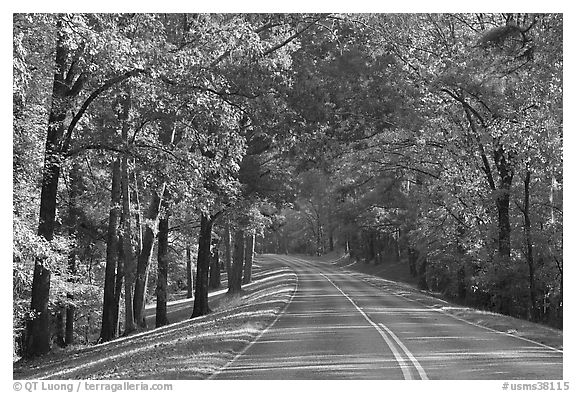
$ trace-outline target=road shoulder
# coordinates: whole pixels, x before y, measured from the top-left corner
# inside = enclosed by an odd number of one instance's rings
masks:
[[[381,289],[394,287],[400,295],[406,296],[428,307],[435,308],[444,313],[472,324],[537,343],[558,350],[563,350],[563,331],[540,324],[509,316],[459,305],[443,298],[438,294],[417,289],[413,283],[406,283],[389,279],[385,275],[386,269],[382,269],[379,276],[362,272],[361,263],[353,263],[347,258],[340,257],[329,260],[324,260],[324,262],[332,265],[336,268],[349,272],[371,285]]]
[[[44,357],[31,361],[21,361],[14,364],[13,379],[205,379],[223,367],[255,339],[266,327],[272,323],[291,298],[297,284],[297,275],[288,268],[274,268],[267,278],[256,282],[236,297],[226,297],[220,304],[219,308],[209,315],[191,320],[186,320],[146,332],[118,341],[75,350],[56,351]]]

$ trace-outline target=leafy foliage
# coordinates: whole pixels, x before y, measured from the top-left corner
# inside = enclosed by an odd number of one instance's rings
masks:
[[[108,241],[112,162],[123,158],[131,196],[128,215],[133,229],[128,243],[138,255],[145,226],[156,232],[158,217],[170,217],[169,246],[169,288],[183,289],[186,249],[195,247],[201,213],[215,220],[215,232],[222,232],[221,216],[235,228],[258,236],[260,251],[324,253],[340,247],[366,263],[400,263],[416,277],[420,285],[481,307],[562,325],[562,188],[562,81],[562,14],[80,14],[14,14],[13,19],[13,214],[13,274],[15,342],[29,318],[33,266],[40,264],[51,272],[50,311],[73,305],[78,312],[76,334],[88,342],[97,338]],[[42,186],[51,179],[42,165],[43,156],[47,165],[59,164],[52,241],[38,235]],[[143,210],[160,197],[158,214],[144,217]]]

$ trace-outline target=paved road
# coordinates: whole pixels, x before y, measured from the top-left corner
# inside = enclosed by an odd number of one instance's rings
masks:
[[[439,311],[432,303],[442,301],[431,299],[425,304],[416,300],[421,294],[412,296],[409,292],[400,293],[397,286],[381,289],[368,284],[355,275],[348,274],[328,263],[314,262],[290,256],[268,255],[263,259],[275,264],[281,263],[293,268],[298,273],[298,287],[285,311],[270,328],[213,378],[220,379],[522,379],[542,380],[562,379],[562,352],[464,322]]]

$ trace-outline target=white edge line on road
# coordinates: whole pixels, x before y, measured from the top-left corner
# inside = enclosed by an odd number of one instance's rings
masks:
[[[485,326],[469,321],[451,314],[441,309],[427,305],[417,300],[409,298],[403,295],[399,295],[384,289],[383,290],[390,294],[421,305],[432,310],[439,312],[454,319],[482,329],[521,340],[531,343],[536,345],[556,352],[563,353],[563,350],[549,346],[531,339],[504,332]],[[416,290],[413,288],[402,285],[394,281],[381,278],[382,277],[373,277],[379,280],[403,287],[410,291],[418,291],[421,295],[429,297],[424,291]],[[372,286],[379,289],[383,289],[370,282],[361,276],[365,273],[360,273],[349,270],[351,273],[355,274],[358,278]],[[443,299],[434,298],[434,299],[447,304],[451,304]],[[303,261],[303,259],[297,258]]]
[[[385,332],[374,322],[373,322],[361,308],[345,293],[331,280],[327,276],[320,272],[318,273],[321,275],[337,289],[358,311],[364,318],[368,322],[376,329],[385,341],[388,346],[391,350],[402,371],[405,380],[412,380],[412,374],[407,366],[405,361],[400,353],[396,347],[393,343],[387,336]]]
[[[457,320],[461,321],[474,326],[482,328],[486,330],[508,336],[514,338],[522,340],[545,348],[556,352],[563,353],[563,350],[549,346],[531,339],[515,335],[510,333],[504,332],[485,326],[469,321],[451,314],[441,309],[436,309],[437,311]]]
[[[563,353],[563,350],[558,349],[536,341],[509,333],[500,331],[492,328],[475,323],[451,314],[441,309],[435,307],[429,306],[415,299],[411,299],[403,295],[396,294],[384,289],[388,293],[394,296],[399,297],[411,302],[416,303],[429,309],[439,312],[456,320],[467,323],[467,324],[487,330],[496,333],[529,342],[545,348],[556,352]],[[361,279],[371,285],[377,288],[383,289],[374,285],[368,281]],[[394,283],[393,281],[390,282]]]
[[[296,285],[287,304],[283,308],[270,325],[260,332],[258,336],[251,342],[240,352],[232,359],[229,361],[221,368],[207,378],[207,380],[212,380],[224,371],[235,361],[241,356],[245,354],[266,332],[270,330],[282,315],[284,314],[294,298],[296,293],[298,289],[298,275],[294,272],[296,279]]]
[[[425,371],[421,365],[411,352],[407,348],[395,334],[387,327],[381,323],[379,325],[388,332],[389,335],[394,339],[410,360],[418,372],[422,380],[428,380],[428,377]]]

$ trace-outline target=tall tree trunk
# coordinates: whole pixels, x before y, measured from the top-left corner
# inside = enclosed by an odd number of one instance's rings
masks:
[[[510,198],[509,194],[509,190],[502,190],[502,194],[498,196],[496,202],[498,214],[498,253],[501,263],[507,263],[510,261],[511,251],[511,233],[509,213]]]
[[[65,318],[66,308],[64,304],[57,304],[56,319],[56,344],[60,347],[65,347]]]
[[[167,313],[167,286],[168,264],[168,237],[169,223],[168,210],[166,209],[165,215],[159,220],[158,243],[158,255],[157,284],[156,293],[157,297],[156,308],[156,327],[163,326],[169,324]]]
[[[135,281],[133,305],[135,322],[141,327],[146,327],[146,323],[144,314],[146,293],[149,269],[150,262],[152,257],[155,238],[155,234],[158,224],[158,217],[163,198],[161,196],[166,196],[166,185],[164,184],[161,189],[160,195],[153,191],[153,197],[148,210],[146,220],[146,224],[143,233],[142,249],[138,257],[138,262]]]
[[[522,210],[521,208],[524,218],[524,227],[526,247],[526,255],[529,272],[529,284],[531,307],[530,317],[534,320],[538,319],[537,297],[535,283],[535,271],[533,251],[533,246],[530,213],[530,190],[531,172],[527,167],[524,183],[524,204]]]
[[[114,296],[114,307],[115,307],[113,315],[114,319],[114,325],[117,336],[120,332],[120,303],[124,286],[125,275],[124,260],[122,248],[122,237],[118,235],[117,252],[117,266],[115,283]]]
[[[193,312],[191,318],[208,314],[211,311],[208,302],[208,286],[210,259],[210,251],[212,231],[212,222],[211,217],[202,212],[201,217],[198,245],[197,267],[195,293]]]
[[[232,275],[231,271],[232,261],[232,241],[230,227],[230,223],[229,219],[226,219],[224,235],[225,267],[226,267],[228,288],[230,288],[232,281]]]
[[[121,209],[120,163],[117,158],[113,163],[112,176],[112,181],[111,204],[109,216],[107,241],[106,262],[104,282],[104,294],[101,332],[99,341],[105,342],[111,340],[117,336],[118,332],[118,323],[119,297],[116,299],[116,280],[118,279],[116,271],[118,258],[119,245],[118,230],[120,221]]]
[[[231,270],[231,284],[229,288],[228,293],[233,294],[241,292],[242,280],[243,267],[244,255],[244,249],[245,245],[244,232],[242,229],[237,229],[234,236],[234,249],[232,265]]]
[[[510,199],[510,193],[513,177],[513,173],[509,163],[505,156],[503,147],[499,147],[494,153],[494,159],[500,178],[499,188],[497,191],[496,203],[498,214],[498,253],[501,263],[506,264],[510,262],[511,252],[511,230],[509,213]]]
[[[275,246],[275,252],[276,254],[280,254],[282,253],[281,240],[281,235],[277,230],[275,233],[275,238],[276,242]]]
[[[66,309],[66,314],[65,337],[65,345],[72,345],[74,342],[74,330],[75,310],[75,306],[71,303],[74,298],[72,294],[68,293],[67,296],[68,302]]]
[[[137,175],[135,170],[131,173],[133,173],[133,199],[135,207],[135,220],[137,240],[137,247],[136,254],[140,255],[142,248],[142,243],[143,239],[141,217],[141,207],[139,193],[138,184],[138,180]],[[134,165],[135,167],[135,160]]]
[[[419,252],[415,249],[409,246],[408,247],[408,258],[409,270],[412,277],[417,277],[418,273],[417,267]]]
[[[147,212],[147,216],[145,220],[146,224],[142,234],[141,249],[138,258],[134,289],[133,307],[135,323],[142,328],[146,328],[145,309],[149,269],[152,256],[155,239],[155,235],[158,227],[158,217],[162,203],[169,198],[169,193],[165,179],[160,179],[162,182],[159,193],[153,192],[153,197]],[[159,136],[162,143],[168,146],[173,146],[175,140],[176,128],[174,120],[173,127],[169,130],[163,127]]]
[[[429,288],[427,281],[427,264],[428,266],[427,256],[425,253],[421,253],[419,259],[420,259],[418,267],[418,288],[424,290],[428,290]]]
[[[511,231],[509,214],[510,192],[513,176],[513,169],[507,157],[504,148],[499,141],[495,141],[496,145],[493,151],[493,155],[494,163],[498,173],[500,181],[498,189],[497,189],[490,164],[476,126],[472,112],[462,96],[458,97],[452,96],[462,103],[470,126],[478,142],[478,147],[483,166],[482,168],[486,176],[491,191],[496,192],[496,206],[498,213],[498,229],[497,250],[500,263],[506,264],[509,263],[511,255]],[[480,119],[482,124],[484,122]]]
[[[468,286],[466,280],[466,250],[464,245],[466,232],[466,229],[463,224],[464,220],[463,217],[459,217],[459,219],[456,223],[456,250],[457,256],[461,264],[457,271],[457,292],[459,300],[465,300],[467,295],[468,289],[467,291]]]
[[[66,45],[67,33],[63,26],[63,20],[59,17],[56,26],[56,37],[54,73],[51,108],[48,120],[48,126],[41,195],[38,234],[50,242],[53,238],[55,224],[58,184],[62,159],[63,155],[68,151],[72,134],[76,125],[81,118],[92,101],[98,96],[111,87],[133,76],[140,74],[142,70],[131,70],[119,76],[110,79],[93,92],[84,102],[81,108],[72,119],[68,127],[64,127],[64,121],[74,102],[82,90],[86,77],[79,65],[82,61],[73,61],[68,64],[71,49]],[[31,295],[31,311],[36,317],[27,323],[26,334],[26,348],[25,355],[29,357],[46,353],[50,350],[50,324],[48,312],[48,306],[50,294],[50,277],[51,273],[44,260],[40,258],[35,261],[34,272]]]
[[[255,233],[250,233],[246,238],[246,244],[244,262],[243,280],[242,283],[247,284],[251,282],[252,272],[253,259],[254,255],[255,239]]]
[[[82,213],[78,205],[78,200],[83,192],[82,180],[79,162],[74,162],[69,175],[69,186],[68,190],[69,198],[68,221],[69,235],[74,238],[78,232],[78,227]],[[73,303],[74,295],[69,292],[66,294],[67,302],[66,306],[65,339],[65,345],[69,345],[73,344],[74,338],[74,330],[75,308]],[[76,245],[70,253],[68,263],[68,271],[69,277],[67,281],[72,284],[77,281],[77,265],[78,251]]]
[[[64,82],[66,65],[67,50],[64,44],[65,38],[62,29],[62,21],[59,19],[57,26],[57,35],[54,78],[52,92],[52,102],[48,122],[40,203],[38,234],[48,241],[53,239],[56,221],[56,215],[57,195],[62,159],[60,147],[61,140],[65,130],[64,123],[70,102],[66,95],[68,88]],[[35,261],[31,295],[31,312],[35,317],[27,322],[26,333],[26,356],[31,357],[44,354],[50,351],[50,319],[48,308],[50,293],[50,279],[51,273],[44,259],[38,257]]]
[[[135,267],[135,257],[132,242],[131,203],[130,188],[130,175],[128,165],[128,158],[125,153],[121,159],[121,179],[122,201],[122,213],[121,217],[122,227],[122,255],[124,260],[125,278],[125,319],[124,334],[129,334],[136,330],[132,300],[134,288]],[[129,145],[129,138],[128,134],[129,128],[129,113],[131,106],[131,99],[129,90],[124,96],[120,98],[123,111],[119,116],[122,126],[122,138],[126,149]]]
[[[320,257],[323,253],[323,230],[321,221],[319,213],[317,213],[316,216],[316,224],[317,228],[316,237],[316,255]]]
[[[220,262],[218,246],[218,242],[213,239],[212,241],[211,258],[209,276],[209,288],[214,289],[220,288],[221,284]]]
[[[193,282],[192,265],[191,252],[191,248],[189,243],[187,243],[186,248],[187,268],[186,266],[187,278],[187,298],[192,298],[193,294]]]

